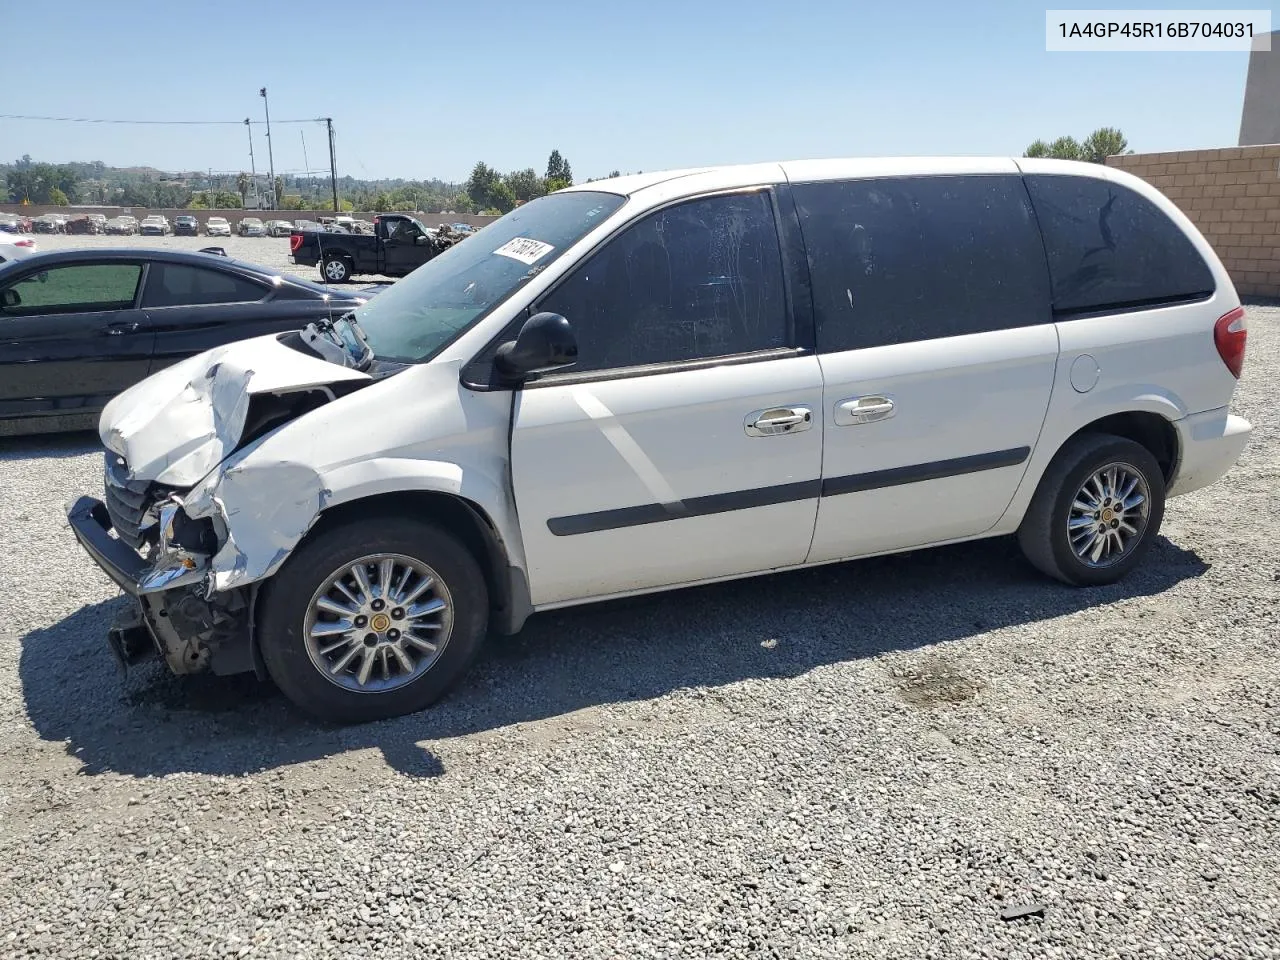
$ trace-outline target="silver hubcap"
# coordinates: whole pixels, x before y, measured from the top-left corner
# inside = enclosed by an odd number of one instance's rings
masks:
[[[331,573],[311,598],[304,621],[304,635],[311,662],[332,682],[350,691],[379,693],[402,687],[426,673],[440,657],[451,635],[453,610],[449,591],[437,573],[423,562],[398,554],[378,554],[364,557]]]
[[[1143,475],[1130,464],[1118,462],[1106,465],[1093,473],[1083,484],[1073,500],[1067,523],[1069,541],[1075,556],[1090,567],[1107,567],[1118,562],[1139,543],[1146,529],[1149,515],[1149,490]]]
[[[343,279],[346,273],[345,265],[339,261],[331,261],[326,264],[326,274],[330,280],[339,280]]]

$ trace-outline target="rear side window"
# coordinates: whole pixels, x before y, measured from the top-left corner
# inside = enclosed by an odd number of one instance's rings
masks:
[[[242,302],[255,302],[262,299],[268,292],[264,287],[235,275],[209,269],[171,263],[153,262],[150,267],[142,304],[143,308],[216,304]]]
[[[1101,179],[1064,175],[1038,174],[1025,177],[1043,235],[1052,281],[1054,308],[1058,313],[1085,312],[1199,299],[1214,292],[1214,281],[1208,265],[1179,226],[1149,200],[1125,186]]]
[[[19,316],[49,313],[88,312],[129,309],[133,307],[141,270],[138,264],[111,263],[57,266],[27,276],[5,288],[16,294],[11,305],[2,307],[4,313]]]
[[[1024,184],[1016,174],[887,178],[803,184],[793,186],[810,263],[820,351],[831,352],[926,340],[1050,322],[1049,286],[1043,247]]]
[[[760,192],[706,197],[660,210],[631,225],[583,264],[541,302],[539,309],[561,314],[572,324],[579,348],[579,359],[570,372],[696,360],[761,351],[790,345],[789,322],[780,249],[770,193]]]

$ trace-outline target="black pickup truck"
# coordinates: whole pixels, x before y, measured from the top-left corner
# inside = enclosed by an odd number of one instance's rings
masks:
[[[347,282],[355,274],[376,274],[388,276],[403,276],[466,236],[445,225],[431,231],[413,217],[396,214],[375,217],[373,234],[354,234],[343,231],[293,230],[290,236],[290,250],[294,264],[320,267],[322,281],[329,283]]]

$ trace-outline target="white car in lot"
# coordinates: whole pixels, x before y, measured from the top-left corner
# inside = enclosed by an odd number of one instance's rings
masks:
[[[224,217],[209,217],[205,222],[206,235],[211,237],[216,236],[223,236],[230,237],[232,234],[231,227],[228,220]]]
[[[136,603],[108,637],[123,661],[161,655],[174,671],[265,672],[299,706],[326,719],[365,720],[423,709],[455,684],[488,632],[515,633],[533,611],[972,539],[1015,534],[1030,563],[1053,578],[1084,587],[1116,582],[1141,561],[1159,531],[1166,499],[1212,484],[1238,459],[1252,428],[1229,411],[1246,348],[1243,308],[1214,250],[1170,200],[1142,181],[1104,166],[1032,159],[866,159],[754,165],[629,176],[571,188],[531,201],[428,262],[354,312],[299,333],[242,341],[176,364],[116,397],[100,418],[106,458],[106,504],[85,496],[68,510],[75,536]]]
[[[22,259],[38,252],[38,245],[35,239],[29,236],[0,233],[0,263]]]

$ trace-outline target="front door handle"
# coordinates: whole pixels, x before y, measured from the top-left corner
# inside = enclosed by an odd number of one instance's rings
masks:
[[[835,406],[835,424],[840,425],[861,425],[891,418],[895,412],[895,405],[893,399],[887,396],[871,395],[843,400]]]
[[[106,328],[107,335],[117,336],[136,332],[140,326],[138,322],[130,321],[117,321],[108,324]]]
[[[776,436],[808,430],[812,425],[812,409],[806,406],[791,406],[770,408],[756,411],[748,415],[745,420],[745,429],[748,436],[757,437]]]

